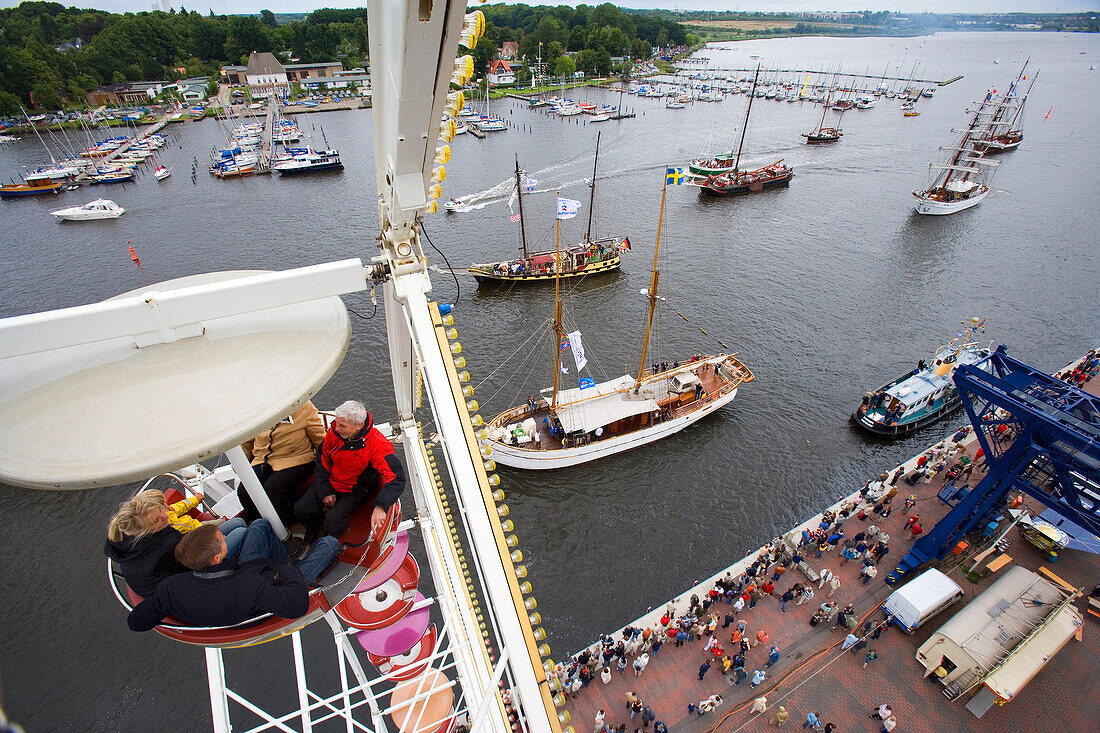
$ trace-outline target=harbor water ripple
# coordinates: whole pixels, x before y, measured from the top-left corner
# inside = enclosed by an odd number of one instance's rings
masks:
[[[713,65],[749,67],[758,54],[767,65],[840,68],[852,74],[919,62],[919,75],[964,78],[919,101],[920,117],[903,118],[896,98],[843,115],[844,139],[826,148],[800,144],[821,116],[817,105],[755,100],[743,157],[753,167],[782,158],[796,170],[790,188],[724,200],[704,199],[690,186],[667,190],[659,291],[667,300],[650,361],[721,349],[716,338],[735,350],[756,375],[729,407],[683,433],[638,451],[550,474],[499,470],[555,659],[630,621],[939,438],[963,417],[892,444],[871,439],[849,427],[848,416],[863,394],[928,356],[972,316],[988,317],[986,337],[1025,361],[1053,371],[1098,343],[1100,262],[1096,238],[1100,74],[1088,69],[1100,53],[1095,34],[958,34],[919,38],[788,39],[737,44],[732,51],[707,50]],[[0,271],[0,317],[92,302],[164,280],[213,270],[281,269],[376,253],[377,211],[369,111],[301,115],[302,128],[341,151],[345,171],[291,179],[270,176],[222,182],[205,173],[210,151],[225,140],[212,120],[169,127],[173,140],[159,155],[175,174],[159,184],[148,171],[136,184],[0,203],[5,266]],[[745,96],[670,111],[658,100],[626,97],[636,119],[591,124],[580,117],[558,119],[509,99],[492,104],[512,128],[481,141],[465,134],[453,142],[444,197],[504,191],[466,213],[427,216],[426,231],[454,266],[505,259],[519,246],[506,195],[516,153],[540,191],[523,202],[534,246],[553,246],[554,192],[584,201],[580,217],[562,223],[563,241],[576,242],[584,228],[595,135],[602,130],[596,230],[629,236],[633,248],[618,274],[565,287],[569,326],[581,330],[597,379],[635,372],[665,167],[736,146]],[[0,487],[4,531],[0,532],[0,660],[7,712],[29,730],[206,729],[211,724],[201,652],[153,635],[131,634],[106,582],[101,546],[111,509],[135,486],[88,492],[39,492]],[[432,274],[438,300],[457,303],[456,324],[486,418],[549,384],[551,344],[499,365],[552,315],[550,288],[477,289],[471,279]],[[1022,147],[1001,157],[990,195],[978,207],[947,217],[917,217],[911,199],[973,101],[1010,83],[1027,55],[1041,75],[1030,98]],[[384,319],[363,293],[348,296],[354,334],[347,359],[314,401],[325,408],[351,397],[363,398],[380,422],[394,418]],[[287,641],[226,654],[228,680],[274,711],[295,695]],[[338,679],[327,629],[305,630],[311,680],[323,689]],[[48,211],[109,197],[128,210],[119,220],[60,224]],[[0,171],[7,176],[44,158],[34,136],[0,147]],[[616,104],[620,95],[578,88],[572,97]],[[42,440],[67,440],[65,424]],[[142,261],[140,270],[129,259],[130,244]]]

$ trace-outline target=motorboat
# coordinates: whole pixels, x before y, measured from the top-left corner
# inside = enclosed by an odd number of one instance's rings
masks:
[[[954,339],[937,350],[930,363],[920,360],[915,369],[910,370],[876,390],[866,393],[852,416],[852,421],[863,429],[876,434],[892,437],[900,437],[939,420],[960,408],[962,403],[952,377],[960,365],[972,365],[988,372],[990,349],[981,347],[973,337],[984,328],[984,321],[974,317],[968,327],[956,335]]]
[[[273,169],[281,174],[298,174],[328,170],[342,169],[343,167],[338,150],[332,149],[328,150],[312,150],[305,155],[297,155],[290,158],[280,160],[273,165]]]
[[[154,172],[154,176],[158,181],[163,180],[170,176],[173,170],[162,165],[161,165],[156,168]]]
[[[69,207],[51,211],[51,215],[66,221],[84,221],[119,218],[126,211],[113,201],[105,199],[97,199],[80,206]]]

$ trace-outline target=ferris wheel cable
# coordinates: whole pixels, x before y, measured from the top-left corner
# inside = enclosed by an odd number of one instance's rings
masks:
[[[459,303],[461,292],[459,282],[454,270],[450,264],[448,259],[444,253],[434,245],[424,225],[423,219],[420,223],[421,233],[423,233],[429,244],[443,259],[446,264],[448,269],[451,273],[455,283],[456,289],[455,303]]]

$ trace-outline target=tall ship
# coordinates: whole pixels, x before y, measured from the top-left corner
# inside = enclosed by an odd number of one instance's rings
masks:
[[[515,166],[515,194],[518,200],[521,257],[489,263],[472,264],[467,269],[479,283],[507,282],[514,283],[548,283],[560,278],[570,278],[602,274],[618,270],[621,264],[621,253],[630,249],[629,238],[621,236],[592,237],[592,221],[595,198],[599,142],[600,137],[598,133],[585,232],[582,241],[563,250],[559,247],[553,250],[535,251],[529,246],[526,231],[524,208],[525,189],[532,188],[534,179],[530,179],[520,167],[517,155]]]
[[[1027,80],[1025,73],[1027,63],[1026,61],[1017,79],[1012,82],[1003,96],[997,109],[994,113],[987,136],[980,141],[980,145],[986,155],[999,154],[1017,147],[1023,142],[1023,117],[1028,97],[1038,76],[1038,71],[1032,76],[1027,90],[1022,97],[1018,96],[1018,88],[1021,80]]]
[[[571,350],[578,377],[587,363],[579,330],[566,334],[563,324],[558,277],[555,281],[555,294],[552,386],[527,402],[498,414],[487,423],[486,433],[496,463],[529,470],[545,470],[574,466],[641,447],[677,433],[733,401],[741,385],[754,379],[753,373],[732,354],[688,355],[682,360],[657,363],[647,368],[647,354],[658,298],[660,231],[669,177],[679,182],[671,168],[663,190],[650,287],[644,291],[648,298],[648,311],[637,376],[626,375],[599,383],[590,378],[579,378],[576,388],[563,388],[560,375],[564,370],[562,354]]]
[[[982,346],[975,339],[976,334],[983,330],[985,321],[974,318],[967,329],[960,332],[947,344],[939,348],[929,362],[921,358],[916,368],[865,394],[852,416],[852,421],[861,428],[875,434],[892,437],[904,436],[946,417],[960,408],[962,403],[952,378],[956,370],[963,365],[982,364],[982,369],[988,369],[990,349]]]
[[[697,176],[706,176],[701,186],[701,193],[714,196],[739,195],[771,188],[788,186],[794,175],[793,169],[783,163],[782,159],[759,169],[744,170],[740,169],[740,161],[751,112],[753,99],[757,96],[756,90],[760,69],[759,64],[753,79],[752,91],[749,95],[747,107],[738,147],[735,153],[719,155],[712,159],[700,159],[692,161],[688,167],[690,172]]]
[[[984,151],[984,140],[988,137],[991,117],[999,105],[993,101],[993,93],[989,92],[984,101],[975,105],[970,111],[971,115],[969,123],[951,147],[947,148],[948,156],[943,163],[930,164],[931,181],[926,188],[911,192],[916,199],[915,212],[924,215],[948,215],[976,206],[989,194],[987,169],[995,168],[996,162],[983,159]]]

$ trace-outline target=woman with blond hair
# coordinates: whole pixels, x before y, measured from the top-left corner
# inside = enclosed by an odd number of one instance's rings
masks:
[[[121,504],[110,520],[104,550],[108,557],[117,562],[128,585],[134,592],[143,597],[151,596],[162,579],[187,569],[174,557],[174,549],[184,533],[202,524],[185,513],[198,504],[202,495],[173,504],[170,508],[162,491],[149,489],[140,492]],[[236,546],[243,540],[244,522],[238,519],[223,523],[222,530],[230,544],[229,536],[237,529]]]

